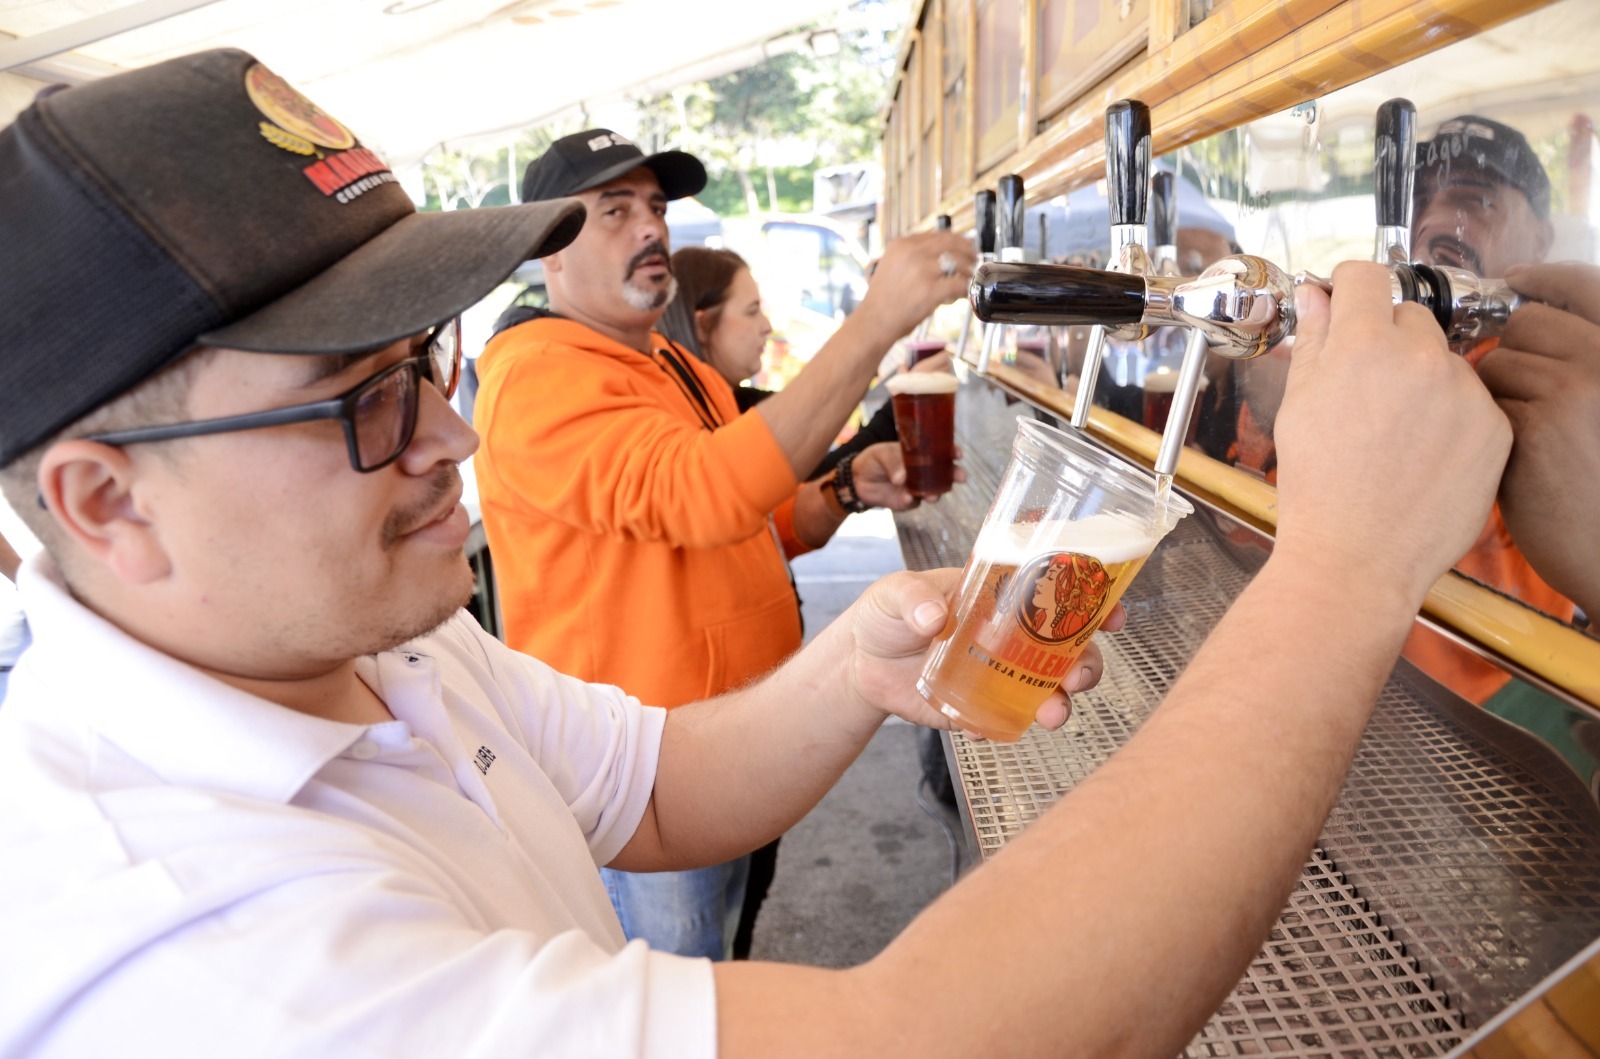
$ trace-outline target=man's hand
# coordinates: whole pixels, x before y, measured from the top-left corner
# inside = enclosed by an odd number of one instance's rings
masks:
[[[1502,515],[1515,542],[1545,581],[1579,604],[1592,621],[1600,619],[1600,559],[1589,545],[1600,530],[1600,269],[1588,264],[1564,263],[1509,268],[1506,278],[1518,293],[1534,300],[1513,313],[1499,346],[1482,357],[1477,372],[1510,421],[1515,439],[1499,492]]]
[[[933,231],[904,236],[889,243],[873,274],[866,294],[856,312],[877,331],[878,339],[885,348],[910,332],[938,306],[965,296],[977,260],[971,241],[950,231]],[[942,262],[954,264],[954,270],[946,274]]]
[[[893,511],[903,511],[918,507],[919,499],[906,490],[904,484],[906,475],[902,448],[898,442],[882,442],[864,448],[854,456],[851,466],[853,484],[858,498],[871,506],[888,508]],[[966,480],[966,473],[958,464],[954,470],[953,481],[962,482]],[[937,502],[938,497],[928,499],[931,504]],[[958,447],[955,458],[960,459],[961,454]]]
[[[1487,517],[1511,443],[1510,425],[1467,364],[1447,350],[1442,332],[1426,309],[1414,304],[1392,306],[1389,275],[1375,263],[1347,262],[1335,269],[1333,299],[1307,286],[1297,290],[1299,320],[1285,396],[1274,430],[1280,459],[1278,553],[1288,552],[1362,593],[1401,591],[1417,607],[1433,582],[1474,544]]]
[[[847,624],[854,643],[849,673],[857,696],[872,707],[928,727],[950,729],[953,724],[916,691],[916,682],[924,664],[928,647],[952,617],[953,600],[960,581],[960,570],[945,570],[890,575],[873,584],[839,621]],[[1035,719],[1046,729],[1057,729],[1067,721],[1071,707],[1067,695],[1094,687],[1103,673],[1103,660],[1097,646],[1091,642],[1061,687],[1042,704]],[[1106,632],[1122,628],[1127,615],[1119,603],[1101,627]]]

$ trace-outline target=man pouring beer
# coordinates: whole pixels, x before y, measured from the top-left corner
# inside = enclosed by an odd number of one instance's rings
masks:
[[[1124,750],[862,966],[838,970],[677,957],[624,941],[596,869],[683,869],[738,857],[786,829],[822,796],[889,714],[944,725],[913,684],[950,610],[951,573],[899,574],[876,583],[845,615],[766,678],[667,713],[612,687],[578,682],[496,642],[458,608],[471,589],[458,468],[478,442],[447,402],[460,364],[455,318],[524,259],[571,243],[581,209],[570,200],[418,217],[380,160],[349,130],[247,54],[222,50],[173,60],[42,97],[0,136],[0,294],[13,330],[0,357],[0,474],[7,498],[46,545],[18,578],[35,640],[14,674],[0,730],[0,1054],[39,1056],[943,1056],[1176,1055],[1253,957],[1298,874],[1424,594],[1482,526],[1511,441],[1505,418],[1423,309],[1390,306],[1388,278],[1376,265],[1341,265],[1333,298],[1302,292],[1299,345],[1279,423],[1281,520],[1275,551],[1160,707]],[[347,187],[309,178],[322,153],[352,152]],[[1092,685],[1102,664],[1091,646],[1064,691]],[[78,295],[87,268],[102,282],[90,303]],[[174,198],[173,173],[196,175]]]

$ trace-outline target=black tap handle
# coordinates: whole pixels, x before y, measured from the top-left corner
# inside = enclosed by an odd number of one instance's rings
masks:
[[[947,231],[951,229],[952,225],[952,221],[950,216],[945,214],[936,215],[934,227],[937,231]]]
[[[1073,266],[1040,264],[985,262],[976,270],[969,293],[976,317],[981,321],[1059,326],[1097,324],[1112,326],[1140,323],[1146,306],[1146,282],[1144,277]]]
[[[999,177],[998,188],[996,243],[999,250],[1021,248],[1024,244],[1024,217],[1025,213],[1024,184],[1020,176],[1013,174]]]
[[[1105,137],[1107,188],[1110,222],[1113,226],[1128,224],[1144,226],[1147,215],[1151,144],[1151,121],[1149,108],[1138,100],[1120,100],[1107,107]]]
[[[1158,170],[1151,178],[1150,242],[1152,246],[1175,246],[1178,219],[1176,190],[1173,173]]]
[[[1376,222],[1379,227],[1410,228],[1412,201],[1414,185],[1417,117],[1415,106],[1405,98],[1394,98],[1382,103],[1377,110],[1373,167],[1376,207]]]
[[[976,236],[979,254],[991,254],[995,253],[996,218],[996,197],[994,191],[984,190],[977,193],[974,206]]]

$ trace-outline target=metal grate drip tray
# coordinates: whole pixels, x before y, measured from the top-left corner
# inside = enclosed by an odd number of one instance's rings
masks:
[[[1249,972],[1184,1054],[1195,1056],[1255,1055],[1440,1057],[1600,934],[1600,815],[1594,802],[1540,743],[1438,688],[1403,664],[1381,696],[1344,790],[1290,901]],[[950,743],[973,837],[986,858],[1123,746],[1161,699],[1265,555],[1255,544],[1233,544],[1201,514],[1186,520],[1157,551],[1124,600],[1131,614],[1128,631],[1100,641],[1107,668],[1098,688],[1074,697],[1073,719],[1056,734],[1034,728],[1016,744],[997,744],[952,734]],[[903,555],[912,570],[963,563],[988,502],[981,489],[959,489],[936,507],[898,516]]]

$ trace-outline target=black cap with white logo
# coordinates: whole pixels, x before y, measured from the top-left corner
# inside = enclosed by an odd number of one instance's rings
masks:
[[[420,215],[384,161],[337,121],[245,52],[217,49],[42,95],[0,134],[0,313],[9,335],[0,351],[0,467],[201,344],[288,354],[335,354],[376,350],[449,319],[482,298],[525,260],[561,249],[581,230],[583,209],[574,201]]]
[[[526,168],[521,195],[526,203],[573,195],[603,185],[641,167],[650,169],[656,176],[668,200],[695,195],[706,187],[707,174],[703,165],[693,154],[672,150],[647,156],[631,141],[607,129],[592,129],[561,138]]]
[[[1476,115],[1462,115],[1441,123],[1432,139],[1418,143],[1416,151],[1418,180],[1414,194],[1419,208],[1425,205],[1442,180],[1449,180],[1452,170],[1485,173],[1522,192],[1537,215],[1548,219],[1551,203],[1551,183],[1544,167],[1524,135],[1519,131],[1499,121]]]

